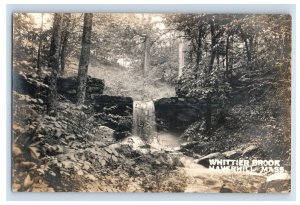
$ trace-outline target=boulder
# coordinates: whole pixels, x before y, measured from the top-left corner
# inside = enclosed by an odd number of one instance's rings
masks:
[[[173,164],[176,168],[177,167],[185,167],[184,164],[180,158],[176,157],[175,159],[174,157]]]
[[[257,150],[258,152],[258,146],[251,144],[253,145],[250,145],[243,150],[242,155],[244,157],[248,157],[255,153]]]
[[[198,141],[194,141],[192,142],[186,142],[181,144],[180,147],[182,149],[192,149],[196,147],[194,146],[196,146],[200,143]]]
[[[104,126],[99,126],[99,133],[101,134],[100,138],[102,139],[96,139],[99,140],[103,139],[106,140],[113,140],[114,132],[116,132],[112,129],[108,127]]]
[[[28,95],[35,98],[37,97],[42,99],[42,101],[43,101],[47,100],[48,86],[46,83],[38,80],[32,76],[28,75],[25,75],[24,73],[16,71],[13,68],[13,72],[12,74],[13,78],[12,83],[13,81],[12,88],[12,89],[22,94]]]
[[[13,70],[13,86],[12,84],[13,89],[19,93],[33,96],[36,93],[37,87],[34,83],[30,82],[25,74],[19,73],[17,71]]]
[[[236,159],[238,158],[243,154],[241,150],[232,150],[228,151],[221,153],[223,154],[225,158],[230,159]]]
[[[225,158],[223,154],[219,152],[214,152],[216,153],[212,153],[205,156],[197,160],[196,161],[197,164],[203,165],[203,166],[208,168],[209,166],[209,160],[212,159],[223,159]]]
[[[291,177],[289,173],[276,173],[271,175],[266,179],[265,183],[262,184],[258,191],[260,193],[289,193],[291,190]]]
[[[269,182],[279,180],[290,180],[291,178],[290,174],[286,173],[275,173],[267,177],[266,182]]]
[[[224,183],[220,189],[220,193],[231,193],[234,191],[227,185],[225,184]]]

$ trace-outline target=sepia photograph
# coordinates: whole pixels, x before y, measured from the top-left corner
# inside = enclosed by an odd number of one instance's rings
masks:
[[[291,193],[291,62],[292,20],[289,14],[213,13],[12,13],[12,74],[11,171],[11,188],[13,192],[139,192],[231,193]]]

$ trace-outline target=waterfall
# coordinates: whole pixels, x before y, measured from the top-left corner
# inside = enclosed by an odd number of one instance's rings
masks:
[[[133,135],[139,136],[140,137],[144,139],[148,139],[153,136],[157,135],[156,126],[155,111],[154,102],[152,101],[145,102],[141,101],[134,101],[133,104],[133,127],[132,131]]]

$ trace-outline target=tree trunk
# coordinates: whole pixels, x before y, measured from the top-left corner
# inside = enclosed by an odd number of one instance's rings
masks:
[[[215,26],[213,21],[211,22],[210,23],[211,39],[211,56],[209,64],[209,68],[208,73],[210,74],[212,72],[213,68],[213,66],[215,58],[215,53],[216,55],[215,48],[216,43],[215,30]]]
[[[230,39],[230,35],[228,35],[226,41],[226,55],[225,53],[226,59],[226,79],[228,77],[229,67],[229,53]]]
[[[43,25],[43,18],[44,14],[43,12],[41,18],[41,23],[39,37],[38,53],[37,59],[37,63],[38,75],[40,75],[41,71],[41,53],[42,41]]]
[[[251,53],[250,48],[248,43],[248,39],[246,37],[244,40],[246,51],[248,63],[251,62]]]
[[[210,22],[211,40],[211,55],[209,63],[209,69],[207,75],[210,76],[212,72],[215,58],[216,54],[215,49],[216,41],[215,30],[215,26],[213,21]],[[211,93],[208,93],[206,97],[206,104],[207,104],[205,121],[206,123],[206,132],[210,132],[211,128],[212,113],[211,106]]]
[[[211,120],[212,116],[211,99],[211,94],[209,94],[211,93],[207,94],[206,100],[207,106],[206,111],[205,122],[206,128],[205,128],[207,133],[210,133],[211,128],[212,124]]]
[[[211,127],[212,123],[211,121],[212,116],[211,103],[211,93],[208,93],[206,97],[207,108],[206,111],[206,131],[209,132],[210,132]],[[211,52],[211,56],[209,64],[209,71],[207,75],[210,76],[213,68],[215,57],[216,55],[214,51],[212,50]]]
[[[67,13],[65,14],[64,15],[64,20],[65,26],[64,31],[62,37],[61,55],[61,64],[60,75],[62,76],[64,74],[65,64],[66,57],[66,53],[68,42],[70,31],[69,32],[71,13]]]
[[[47,110],[49,115],[51,115],[56,116],[57,102],[57,77],[59,69],[59,49],[61,41],[62,20],[62,14],[60,13],[55,13],[54,15],[54,19],[52,31],[52,35],[50,49],[50,57],[49,61],[48,66],[52,68],[52,72],[50,77],[49,80],[49,84],[48,103]]]
[[[78,79],[77,98],[77,104],[83,104],[85,100],[86,91],[86,87],[87,75],[89,61],[90,53],[91,40],[92,22],[93,14],[91,13],[85,13],[84,16],[84,21],[82,39],[82,45],[80,59],[78,71],[78,76],[77,81]]]
[[[149,53],[149,38],[150,37],[146,36],[145,37],[144,53],[143,68],[143,72],[144,76],[147,74],[149,65],[149,56],[150,58]]]
[[[184,46],[182,38],[179,43],[179,60],[178,75],[178,79],[181,77],[183,68],[184,66]]]
[[[31,47],[31,57],[32,61],[34,57],[34,50],[35,52],[34,44],[34,40],[32,40]]]
[[[252,44],[251,40],[252,42],[251,38],[252,40],[251,36],[250,36],[246,34],[241,30],[240,33],[241,31],[241,37],[244,42],[246,51],[247,59],[247,64],[248,66],[251,61],[252,59],[251,52],[252,48]],[[251,71],[251,68],[250,69]]]
[[[199,70],[199,64],[201,60],[202,55],[202,51],[201,48],[202,50],[201,46],[202,48],[201,36],[202,38],[201,33],[201,28],[199,25],[198,29],[199,33],[198,32],[197,47],[196,64],[197,73]]]
[[[216,54],[213,50],[211,53],[211,56],[209,64],[209,69],[208,73],[210,74],[212,72],[215,58],[216,56]]]
[[[189,58],[188,59],[189,63],[193,63],[193,50],[191,49],[188,54],[190,54],[188,56]]]
[[[220,57],[219,52],[216,53],[217,64],[217,68],[219,71],[220,67]]]

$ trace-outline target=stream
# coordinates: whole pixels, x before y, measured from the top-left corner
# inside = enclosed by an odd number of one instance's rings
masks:
[[[149,152],[160,151],[167,151],[169,155],[174,155],[178,156],[183,166],[177,168],[178,172],[183,172],[188,180],[187,186],[185,188],[185,192],[205,192],[209,193],[232,192],[247,192],[256,193],[265,181],[266,177],[260,174],[251,172],[243,173],[237,173],[229,172],[218,170],[211,170],[203,166],[196,163],[194,158],[185,155],[179,151],[181,142],[183,143],[178,137],[173,135],[169,133],[162,132],[157,134],[157,138],[150,142],[150,148],[144,148],[145,143],[140,137],[136,136],[132,136],[127,138],[122,141],[122,144],[130,144],[134,147],[132,148],[145,153]]]
[[[212,193],[227,192],[249,192],[256,193],[267,178],[261,174],[252,172],[235,172],[209,169],[201,165],[196,163],[194,158],[185,155],[180,151],[180,145],[186,142],[179,138],[179,137],[167,132],[157,132],[155,124],[155,109],[153,101],[144,102],[140,101],[135,101],[133,105],[133,135],[123,140],[120,144],[130,144],[133,148],[143,153],[158,151],[166,152],[170,155],[178,157],[183,166],[177,168],[179,172],[183,172],[188,181],[184,192],[207,192]],[[148,147],[145,149],[145,141],[147,141]]]

